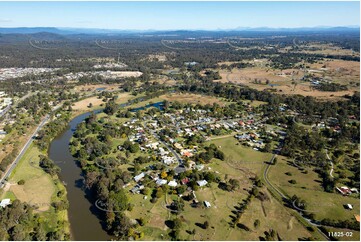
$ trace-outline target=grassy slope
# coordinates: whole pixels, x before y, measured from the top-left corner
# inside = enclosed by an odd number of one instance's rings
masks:
[[[59,198],[55,195],[60,191],[64,191],[66,194],[65,186],[56,180],[53,180],[51,176],[41,169],[38,164],[39,160],[38,155],[39,157],[40,152],[33,143],[19,162],[19,163],[12,173],[9,179],[11,185],[10,190],[2,194],[2,198],[20,199],[20,201],[28,203],[37,207],[35,211],[40,213],[41,219],[46,225],[48,229],[56,227],[58,221],[68,222],[68,215],[66,210],[56,213],[53,207],[51,207],[51,202],[57,201]],[[24,185],[17,185],[17,181],[22,180],[26,181]],[[69,228],[65,226],[65,232],[69,232]]]

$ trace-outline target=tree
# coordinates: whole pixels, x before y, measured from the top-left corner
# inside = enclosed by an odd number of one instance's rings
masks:
[[[264,149],[264,151],[269,153],[270,151],[271,153],[271,144],[270,143],[266,143]]]
[[[229,182],[231,191],[233,191],[238,188],[239,188],[240,184],[238,180],[236,179],[230,179]]]
[[[121,190],[117,192],[111,191],[109,194],[109,205],[113,211],[119,212],[124,211],[128,208],[129,199],[128,198],[123,188]]]
[[[209,225],[209,222],[207,221],[206,220],[203,224],[203,228],[206,229],[208,229]]]
[[[161,178],[164,179],[168,176],[167,172],[166,171],[162,171],[161,174]]]
[[[104,113],[109,114],[107,115],[112,115],[118,111],[119,107],[119,105],[115,103],[115,102],[112,98],[110,101],[106,103],[106,105],[104,109]]]
[[[257,228],[260,226],[260,220],[256,219],[254,222],[254,227]]]

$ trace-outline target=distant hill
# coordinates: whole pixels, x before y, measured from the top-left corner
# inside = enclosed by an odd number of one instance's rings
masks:
[[[169,34],[173,33],[182,34],[189,32],[193,33],[198,32],[208,33],[213,32],[305,32],[310,31],[312,32],[317,31],[328,32],[332,31],[345,32],[349,32],[360,31],[360,27],[355,26],[345,27],[342,26],[338,27],[315,27],[293,28],[278,28],[260,27],[254,28],[244,27],[240,27],[232,29],[203,30],[126,30],[106,29],[84,28],[67,28],[45,27],[28,27],[6,28],[0,28],[0,34],[27,34],[44,33],[44,32],[63,35],[86,34],[102,34],[106,35],[119,34],[134,34],[138,33],[157,34]]]

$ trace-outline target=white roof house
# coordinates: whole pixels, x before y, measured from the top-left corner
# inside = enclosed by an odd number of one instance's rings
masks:
[[[173,157],[167,156],[163,156],[162,159],[163,163],[167,165],[169,165],[175,162],[175,158]]]
[[[159,186],[167,184],[167,180],[163,179],[157,179],[156,184]]]
[[[204,201],[205,206],[208,208],[212,207],[211,206],[211,205],[208,201]]]
[[[201,181],[197,181],[197,184],[202,187],[203,186],[207,185],[209,183],[205,180],[199,180]]]
[[[137,182],[141,180],[141,179],[145,177],[145,173],[143,171],[142,173],[134,177],[134,180]]]
[[[172,181],[171,181],[167,184],[172,187],[176,187],[177,186],[177,182],[174,180]]]
[[[3,199],[0,203],[0,207],[4,208],[9,205],[11,204],[10,199]]]

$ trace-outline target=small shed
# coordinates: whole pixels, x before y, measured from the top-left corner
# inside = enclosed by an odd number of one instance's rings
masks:
[[[206,185],[209,183],[205,180],[199,180],[201,181],[197,181],[197,184],[201,187]]]
[[[204,203],[206,207],[206,208],[210,208],[211,206],[211,205],[208,201],[204,201]]]

